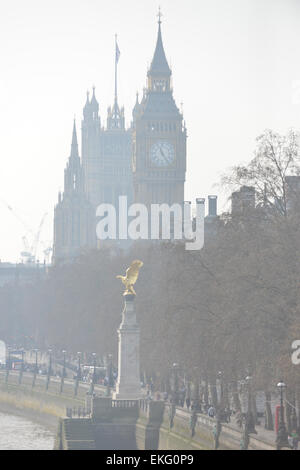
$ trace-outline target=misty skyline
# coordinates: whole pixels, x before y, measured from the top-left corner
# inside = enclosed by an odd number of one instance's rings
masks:
[[[153,55],[157,32],[157,18],[158,4],[162,9],[162,31],[165,50],[173,72],[174,96],[178,107],[182,101],[188,133],[186,200],[217,193],[221,197],[220,211],[227,207],[224,196],[214,185],[229,166],[251,159],[255,146],[255,138],[267,127],[284,133],[289,127],[300,128],[300,101],[297,97],[297,88],[300,81],[300,65],[298,47],[300,43],[300,5],[294,0],[188,0],[184,5],[178,0],[163,0],[159,2],[130,0],[126,3],[116,0],[107,3],[99,0],[41,2],[30,0],[25,4],[18,0],[2,3],[0,24],[1,50],[0,102],[1,106],[0,213],[1,219],[0,260],[16,262],[23,248],[22,236],[27,235],[26,230],[1,201],[5,200],[35,232],[44,213],[48,211],[47,222],[40,237],[48,243],[52,240],[53,211],[59,189],[63,187],[63,171],[70,151],[73,115],[79,129],[87,90],[95,86],[103,126],[106,119],[107,107],[113,103],[114,91],[114,36],[118,33],[118,42],[121,53],[118,71],[118,86],[119,104],[125,106],[126,122],[129,127],[137,90],[141,94],[146,81],[147,69]]]

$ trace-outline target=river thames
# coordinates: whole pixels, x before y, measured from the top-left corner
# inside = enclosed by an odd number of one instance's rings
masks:
[[[7,414],[0,412],[0,450],[52,450],[54,443],[54,434],[43,426],[32,422],[25,418]]]

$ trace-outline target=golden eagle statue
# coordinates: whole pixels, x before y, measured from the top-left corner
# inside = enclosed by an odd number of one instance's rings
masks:
[[[133,287],[133,286],[136,282],[138,278],[140,268],[143,266],[143,262],[139,260],[133,260],[129,268],[127,268],[125,276],[119,275],[115,277],[121,280],[125,287],[125,291],[123,294],[124,296],[129,295],[136,295],[136,293]]]

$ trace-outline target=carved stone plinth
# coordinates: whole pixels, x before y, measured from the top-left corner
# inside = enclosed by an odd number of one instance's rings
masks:
[[[139,348],[140,330],[137,324],[134,303],[134,296],[129,296],[125,296],[125,306],[122,315],[122,321],[118,331],[119,342],[118,347],[118,377],[116,387],[116,391],[113,395],[113,399],[140,399],[142,395],[141,392],[140,373],[139,354]]]

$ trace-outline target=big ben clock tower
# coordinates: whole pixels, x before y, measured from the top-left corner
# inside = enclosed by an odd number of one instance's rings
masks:
[[[137,101],[133,113],[133,159],[132,163],[134,183],[135,202],[142,203],[148,206],[152,203],[164,203],[171,204],[184,202],[184,187],[186,167],[186,131],[182,115],[174,102],[171,80],[172,73],[166,59],[162,40],[161,27],[161,13],[159,13],[158,34],[154,56],[148,74],[148,82],[141,101]]]

